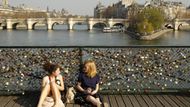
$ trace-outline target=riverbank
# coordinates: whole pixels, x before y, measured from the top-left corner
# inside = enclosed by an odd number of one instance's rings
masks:
[[[143,36],[139,34],[132,32],[126,30],[125,33],[126,33],[132,37],[133,38],[140,40],[151,40],[155,39],[168,32],[173,31],[173,29],[165,29],[163,30],[162,30],[158,32],[154,33],[150,35]]]

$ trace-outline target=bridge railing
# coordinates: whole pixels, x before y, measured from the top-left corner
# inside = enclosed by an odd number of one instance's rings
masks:
[[[190,87],[190,47],[140,47],[142,46],[136,47],[130,47],[0,47],[0,75],[1,73],[0,82],[0,94],[6,94],[23,93],[26,91],[39,91],[42,77],[48,73],[42,69],[43,64],[47,61],[60,64],[64,69],[63,71],[68,70],[68,74],[64,72],[61,73],[65,78],[65,83],[69,85],[74,85],[77,79],[77,76],[83,62],[85,60],[91,59],[95,61],[97,66],[97,70],[101,78],[100,87],[100,91],[103,93],[128,93],[151,92],[174,92],[189,91]]]

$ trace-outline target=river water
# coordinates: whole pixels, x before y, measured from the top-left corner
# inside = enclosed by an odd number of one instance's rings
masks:
[[[99,30],[97,30],[87,31],[85,27],[81,27],[81,25],[76,25],[73,31],[69,31],[63,28],[63,30],[59,25],[58,27],[54,27],[54,30],[49,31],[43,28],[35,28],[37,29],[31,31],[25,30],[0,30],[0,46],[131,46],[138,45],[169,46],[190,46],[190,30],[179,31],[171,32],[167,33],[156,39],[151,41],[143,41],[137,40],[124,33],[103,33]]]

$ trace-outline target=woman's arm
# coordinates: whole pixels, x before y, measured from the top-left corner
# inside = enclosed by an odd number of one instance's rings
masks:
[[[77,82],[77,87],[76,88],[81,92],[85,92],[85,91],[81,86],[81,82]]]
[[[93,90],[91,94],[93,95],[97,93],[99,89],[99,84],[100,83],[96,84],[96,86],[95,90]]]
[[[59,75],[58,78],[60,81],[60,85],[56,84],[57,88],[61,91],[65,90],[64,89],[64,84],[63,80],[62,75]]]
[[[48,83],[48,77],[47,76],[43,77],[42,82],[41,86],[42,84],[42,90]]]

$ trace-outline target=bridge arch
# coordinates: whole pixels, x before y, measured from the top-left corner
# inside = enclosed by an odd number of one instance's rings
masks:
[[[184,22],[182,22],[177,25],[177,30],[182,30],[184,28],[188,27],[189,28],[190,27],[190,23]]]
[[[21,23],[17,22],[12,24],[12,29],[16,29],[18,27],[15,27]]]
[[[171,23],[167,23],[163,26],[169,29],[173,29],[174,27],[175,26]]]
[[[98,28],[103,29],[105,27],[109,27],[107,26],[109,25],[103,22],[98,22],[92,25],[92,30],[93,28],[97,28],[100,29]]]
[[[23,30],[23,28],[26,29],[27,29],[27,25],[19,22],[15,23],[13,23],[12,26],[13,30],[14,29],[22,28]]]
[[[59,29],[69,29],[68,24],[69,23],[63,22],[53,22],[53,24],[51,26],[52,29],[56,29],[57,26],[59,26],[58,30]]]
[[[36,29],[36,25],[40,24],[42,24],[38,22],[34,22],[32,25],[32,29]],[[46,25],[42,27],[46,27],[43,29],[47,29],[47,25]]]
[[[112,25],[115,26],[119,26],[123,27],[126,26],[122,23],[116,23]]]
[[[83,21],[77,21],[73,23],[72,29],[77,30],[88,30],[88,23]],[[75,28],[78,26],[83,26],[83,28],[79,28],[81,29]]]

